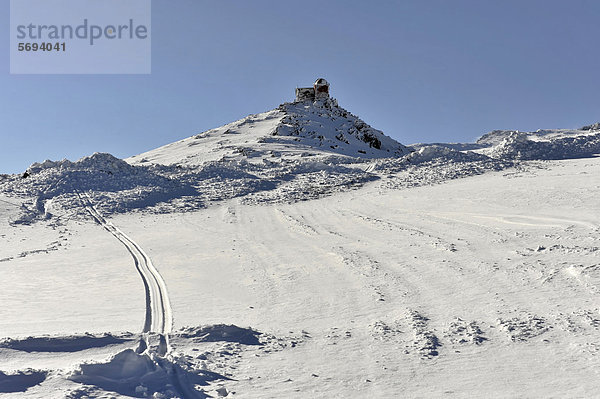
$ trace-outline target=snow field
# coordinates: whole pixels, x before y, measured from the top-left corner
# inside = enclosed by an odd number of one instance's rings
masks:
[[[600,221],[593,177],[600,169],[597,159],[549,163],[545,169],[493,173],[433,186],[381,192],[376,181],[363,188],[318,200],[287,205],[249,206],[235,202],[196,213],[141,218],[135,236],[155,260],[173,291],[175,330],[185,325],[225,323],[251,327],[287,341],[285,349],[263,353],[255,349],[222,347],[196,357],[208,368],[212,363],[237,381],[225,381],[222,386],[249,397],[415,396],[466,395],[526,397],[537,396],[589,396],[598,388],[593,371],[597,364],[600,305],[597,301]],[[130,224],[128,215],[114,217],[121,224]],[[158,225],[166,235],[154,234]]]
[[[414,152],[358,119],[331,100],[288,104],[121,161],[109,154],[95,154],[77,161],[49,161],[32,165],[24,175],[0,176],[0,259],[0,315],[0,397],[60,398],[111,397],[299,397],[591,397],[598,391],[600,248],[600,168],[598,127],[530,132],[493,131],[474,144],[415,145]]]

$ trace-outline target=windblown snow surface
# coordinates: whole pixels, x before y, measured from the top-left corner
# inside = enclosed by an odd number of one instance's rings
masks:
[[[75,161],[48,161],[33,165],[22,175],[0,175],[0,304],[0,397],[50,398],[199,397],[281,398],[508,397],[596,397],[600,391],[600,157],[600,126],[528,133],[493,131],[475,143],[403,146],[338,106],[333,99],[311,103],[287,103],[268,111],[125,160],[101,153]]]

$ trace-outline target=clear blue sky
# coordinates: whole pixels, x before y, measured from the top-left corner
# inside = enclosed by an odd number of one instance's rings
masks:
[[[450,1],[410,0],[398,1],[313,0],[295,1],[153,0],[152,5],[152,75],[9,75],[9,1],[2,1],[0,23],[6,39],[0,41],[0,173],[20,172],[33,162],[48,159],[76,158],[96,152],[109,152],[119,157],[130,156],[255,113],[263,112],[293,98],[295,86],[309,85],[320,75],[330,80],[332,94],[341,105],[402,143],[470,141],[492,129],[574,128],[600,120],[600,1],[525,1]]]

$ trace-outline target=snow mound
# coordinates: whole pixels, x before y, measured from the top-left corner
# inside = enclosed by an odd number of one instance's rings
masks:
[[[23,216],[13,222],[27,224],[40,219],[49,218],[55,213],[64,214],[80,208],[77,198],[77,192],[90,191],[95,193],[109,212],[120,212],[143,208],[186,195],[195,195],[195,191],[187,182],[172,178],[171,171],[155,167],[136,167],[109,154],[97,153],[74,162],[68,160],[58,161],[48,161],[33,164],[22,176],[14,176],[0,185],[0,191],[8,195],[34,198],[33,203],[23,209]]]
[[[79,369],[72,373],[68,378],[72,381],[88,385],[93,385],[103,389],[134,397],[146,397],[155,393],[160,393],[165,397],[172,398],[177,396],[175,387],[171,384],[168,370],[162,367],[147,354],[136,354],[131,348],[114,355],[107,363],[91,364],[82,364]]]
[[[126,162],[107,153],[94,153],[93,155],[84,157],[74,163],[68,160],[56,161],[47,160],[41,163],[35,163],[30,166],[26,173],[31,174],[39,173],[45,170],[51,169],[72,170],[96,170],[104,172],[108,174],[116,173],[131,172],[132,166]]]
[[[408,154],[413,150],[402,145],[339,106],[334,99],[321,98],[314,100],[282,104],[278,109],[250,116],[229,124],[130,158],[128,163],[109,154],[97,153],[74,162],[68,160],[36,162],[21,176],[10,176],[0,180],[0,192],[9,196],[28,197],[32,200],[23,204],[22,214],[11,224],[29,224],[58,215],[86,215],[78,194],[85,191],[92,199],[98,210],[105,215],[141,210],[160,213],[197,210],[220,201],[243,196],[242,203],[256,204],[303,201],[358,187],[367,182],[379,179],[375,174],[365,171],[361,164],[369,159],[395,157]]]
[[[156,169],[135,167],[109,154],[97,154],[83,158],[75,162],[65,160],[56,162],[50,161],[33,164],[20,179],[13,179],[2,187],[6,193],[13,193],[19,195],[34,195],[47,199],[67,194],[72,194],[80,191],[123,192],[135,190],[138,201],[145,190],[146,194],[177,190],[184,190],[188,188],[180,182],[169,178]]]
[[[20,351],[29,352],[75,352],[95,348],[125,343],[133,339],[131,334],[126,334],[122,336],[116,336],[108,333],[100,336],[96,336],[89,334],[80,336],[54,337],[47,336],[41,337],[30,337],[23,339],[6,339],[0,342],[0,348],[7,348]]]
[[[175,335],[182,338],[196,338],[195,342],[233,342],[248,345],[261,345],[258,337],[263,334],[250,328],[243,328],[233,325],[217,324],[219,325],[214,325],[199,327],[184,327]]]
[[[600,154],[600,132],[594,133],[585,133],[578,131],[582,134],[557,134],[556,132],[539,135],[527,133],[516,132],[512,132],[505,137],[496,145],[490,148],[487,154],[494,158],[507,159],[530,160],[553,160],[592,157],[596,154]]]
[[[115,355],[106,363],[90,363],[82,364],[67,377],[70,381],[99,388],[104,391],[110,391],[132,397],[177,398],[204,398],[209,397],[196,386],[205,386],[213,381],[230,379],[221,374],[201,369],[194,369],[185,356],[163,358],[147,352],[140,354],[131,349],[127,349]],[[86,393],[83,388],[81,394]]]
[[[494,146],[500,144],[503,140],[507,138],[514,133],[519,133],[515,130],[494,130],[487,133],[480,137],[475,143],[485,146]]]
[[[134,211],[144,211],[157,213],[184,212],[204,208],[214,203],[238,197],[247,197],[242,201],[249,203],[292,202],[315,198],[359,186],[378,177],[354,166],[358,159],[335,155],[315,157],[313,153],[306,152],[292,158],[274,157],[257,162],[246,159],[225,159],[187,166],[175,165],[141,164],[134,166],[109,154],[95,154],[75,162],[67,161],[48,161],[32,165],[24,176],[13,176],[0,185],[0,192],[6,195],[31,198],[30,202],[23,202],[21,215],[11,223],[16,224],[28,224],[62,215],[88,216],[77,194],[87,192],[98,210],[104,215]]]
[[[592,135],[596,133],[600,133],[600,123],[596,123],[596,124],[585,126],[579,129],[539,129],[533,132],[522,132],[518,130],[494,130],[482,136],[476,141],[476,145],[485,146],[489,147],[501,144],[506,139],[515,135],[525,135],[529,140],[536,141],[547,141],[569,137]]]
[[[368,169],[372,173],[386,178],[382,183],[383,187],[390,189],[403,189],[428,185],[439,184],[446,181],[478,175],[491,171],[498,171],[513,167],[517,164],[514,160],[496,159],[471,151],[459,151],[452,148],[439,145],[426,146],[422,145],[418,150],[406,156],[399,158],[387,158],[374,160]]]
[[[385,186],[389,188],[414,187],[511,167],[519,160],[538,160],[588,157],[600,153],[600,131],[595,124],[574,130],[540,130],[530,133],[497,130],[485,135],[474,144],[464,143],[404,146],[340,107],[332,98],[283,103],[278,109],[250,116],[229,124],[131,158],[128,163],[109,154],[97,153],[74,162],[68,160],[36,162],[21,176],[1,176],[0,193],[30,199],[23,203],[21,215],[11,220],[11,224],[28,224],[57,216],[88,216],[79,199],[79,192],[88,193],[97,209],[104,215],[134,211],[161,213],[194,211],[222,201],[238,197],[245,204],[287,203],[313,199],[361,186],[372,181],[396,175],[394,182],[386,181]]]
[[[440,162],[469,162],[490,160],[487,156],[469,151],[462,152],[451,148],[437,145],[432,145],[428,146],[423,146],[416,151],[406,156],[405,159],[411,163],[416,164],[435,161]]]

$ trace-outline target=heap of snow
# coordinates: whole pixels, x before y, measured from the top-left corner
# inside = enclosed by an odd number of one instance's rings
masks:
[[[445,181],[477,175],[490,171],[497,171],[515,166],[515,162],[511,160],[494,159],[486,155],[473,151],[454,149],[462,147],[456,144],[450,146],[438,145],[419,145],[418,150],[399,158],[385,158],[374,160],[369,170],[376,175],[389,177],[382,184],[385,188],[394,189],[403,189],[420,186],[438,184]]]
[[[416,164],[435,161],[439,163],[442,162],[448,163],[461,162],[465,162],[484,161],[489,160],[488,156],[470,151],[459,151],[451,148],[438,145],[431,145],[429,146],[424,146],[406,156],[405,159],[411,163]]]
[[[317,158],[299,155],[291,158],[273,158],[259,162],[251,162],[247,159],[225,159],[207,162],[194,166],[144,164],[132,165],[109,154],[95,154],[75,162],[67,161],[48,161],[32,165],[23,176],[13,175],[4,182],[0,182],[0,192],[6,195],[31,199],[23,202],[21,215],[11,223],[16,224],[30,224],[37,221],[65,215],[88,215],[80,199],[80,193],[86,192],[91,196],[96,207],[105,215],[140,210],[158,213],[183,212],[203,208],[213,203],[237,197],[244,197],[242,201],[248,203],[292,202],[314,198],[358,186],[377,178],[361,169],[346,166],[347,157],[331,156]]]
[[[67,160],[57,161],[47,160],[41,163],[33,163],[25,173],[22,180],[10,186],[17,192],[31,190],[37,191],[49,197],[80,191],[92,190],[105,191],[118,191],[151,184],[155,186],[160,185],[170,185],[167,181],[158,177],[147,169],[135,167],[120,159],[105,153],[96,153],[91,156],[85,157],[75,162]]]
[[[118,336],[112,334],[107,333],[100,335],[93,335],[89,334],[81,335],[73,335],[62,337],[47,336],[35,337],[29,337],[22,339],[14,339],[8,338],[0,341],[0,348],[7,348],[27,352],[75,352],[92,348],[96,348],[124,343],[132,340],[132,335],[128,333],[122,334]]]
[[[494,130],[487,133],[480,137],[475,143],[485,147],[489,147],[497,145],[514,133],[518,133],[518,130]]]
[[[129,173],[133,170],[131,165],[126,162],[107,153],[94,153],[93,155],[82,158],[76,162],[72,162],[68,160],[56,161],[47,160],[41,163],[34,163],[28,168],[27,173],[32,174],[39,173],[48,170],[58,169],[63,170],[71,170],[86,171],[95,170],[103,172],[107,174],[120,173]]]
[[[477,143],[488,143],[492,145],[484,152],[491,157],[499,159],[538,160],[553,160],[590,157],[600,153],[600,131],[589,129],[587,130],[539,130],[535,132],[501,131],[492,132],[482,137]]]
[[[584,126],[578,129],[539,129],[533,132],[521,132],[518,130],[494,130],[485,134],[479,138],[476,142],[477,145],[490,147],[500,144],[503,140],[515,135],[523,135],[534,141],[546,141],[563,138],[570,137],[584,136],[592,134],[600,133],[600,123],[596,123],[590,125]]]
[[[151,395],[155,397],[172,398],[179,396],[175,387],[172,383],[171,369],[161,366],[157,359],[153,359],[147,354],[136,354],[131,348],[116,354],[108,363],[94,364],[82,364],[79,369],[72,373],[68,378],[72,381],[88,385],[93,385],[101,388],[106,391],[111,391],[133,397],[147,397]],[[155,395],[158,392],[160,396]]]
[[[67,160],[57,161],[48,161],[33,164],[22,176],[12,178],[0,185],[0,191],[8,195],[35,198],[32,206],[24,210],[23,218],[15,223],[29,223],[41,217],[48,218],[55,212],[63,213],[70,210],[79,208],[77,193],[91,191],[100,196],[104,206],[109,208],[113,212],[122,212],[133,209],[145,207],[185,195],[193,195],[196,191],[185,182],[173,178],[159,168],[136,167],[109,154],[96,153],[91,156],[83,158],[75,162]]]
[[[217,324],[218,325],[213,325],[193,327],[183,327],[176,335],[177,337],[184,338],[193,338],[195,342],[234,342],[246,345],[260,345],[259,337],[263,334],[251,328],[243,328],[235,325]]]

